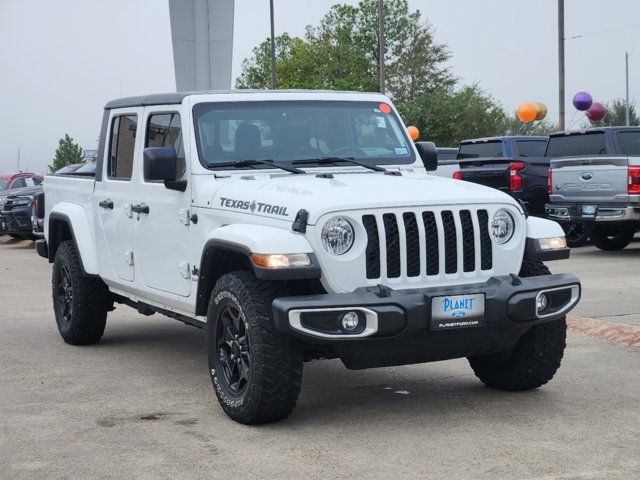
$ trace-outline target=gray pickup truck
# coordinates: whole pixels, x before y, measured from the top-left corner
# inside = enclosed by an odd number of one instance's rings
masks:
[[[606,127],[573,131],[559,132],[551,135],[545,156],[551,157],[549,173],[549,202],[545,208],[549,217],[559,222],[582,222],[589,231],[593,244],[602,250],[618,250],[626,247],[640,228],[640,127]]]

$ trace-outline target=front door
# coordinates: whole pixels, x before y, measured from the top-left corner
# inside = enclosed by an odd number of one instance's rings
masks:
[[[187,298],[191,291],[191,271],[193,267],[189,261],[188,247],[190,224],[189,214],[191,185],[187,182],[187,189],[183,192],[166,188],[163,182],[147,180],[144,175],[142,154],[136,171],[141,177],[135,199],[136,204],[146,206],[145,213],[134,213],[134,243],[136,262],[136,269],[145,287],[175,294]],[[144,147],[174,147],[178,157],[178,179],[188,178],[188,164],[185,160],[181,120],[179,113],[175,111],[167,111],[166,107],[148,107],[145,111],[145,120]]]

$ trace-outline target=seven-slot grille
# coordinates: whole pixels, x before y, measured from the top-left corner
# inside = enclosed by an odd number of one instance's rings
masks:
[[[366,273],[367,279],[433,276],[493,269],[492,246],[488,228],[488,210],[461,209],[457,210],[427,211],[413,211],[398,213],[367,214],[361,218],[368,237],[366,252]]]

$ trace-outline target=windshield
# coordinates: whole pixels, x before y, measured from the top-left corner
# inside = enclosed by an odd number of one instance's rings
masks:
[[[544,155],[547,144],[547,141],[543,140],[538,140],[534,141],[530,140],[523,140],[515,142],[516,156],[537,157],[543,157]]]
[[[618,136],[621,146],[622,152],[627,155],[640,155],[640,131],[630,131],[626,132],[620,132]]]
[[[549,143],[545,155],[547,157],[582,156],[587,155],[602,155],[607,154],[604,132],[590,132],[583,134],[574,134],[570,135],[554,136],[549,139]]]
[[[461,144],[457,155],[457,159],[493,157],[503,157],[503,151],[502,142],[499,140],[479,143]]]
[[[407,164],[416,161],[413,149],[401,123],[388,105],[375,102],[335,101],[280,101],[268,102],[203,103],[195,105],[193,111],[197,146],[201,163],[208,168],[245,160],[271,160],[278,163],[290,163],[296,160],[320,158],[328,156],[352,157],[362,162],[377,164]],[[273,168],[266,165],[253,165],[246,168]]]

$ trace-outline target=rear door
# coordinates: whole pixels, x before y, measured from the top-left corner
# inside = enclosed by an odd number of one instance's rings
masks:
[[[96,181],[93,199],[93,206],[97,249],[101,275],[107,280],[132,282],[135,276],[133,242],[133,234],[134,220],[131,208],[136,188],[134,162],[134,152],[140,148],[139,121],[142,116],[142,107],[111,111],[105,146],[102,177],[100,181]]]

